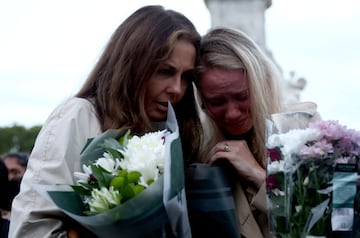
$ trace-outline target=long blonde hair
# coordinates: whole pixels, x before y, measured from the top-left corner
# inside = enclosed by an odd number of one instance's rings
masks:
[[[200,55],[197,70],[197,74],[196,85],[198,86],[201,79],[201,74],[215,67],[226,69],[244,69],[248,79],[250,95],[253,125],[250,148],[259,164],[265,167],[265,157],[266,153],[265,146],[265,132],[266,128],[265,123],[266,117],[272,114],[280,111],[280,99],[278,83],[280,78],[280,74],[273,62],[266,56],[253,40],[248,37],[245,33],[234,29],[223,27],[219,27],[211,30],[202,38],[200,49]],[[208,127],[204,126],[204,130],[212,130],[212,135],[208,135],[209,139],[206,143],[205,150],[207,150],[221,139],[219,127],[216,126],[210,116],[203,115],[209,123]],[[200,97],[199,99],[201,104],[201,91],[199,91]]]

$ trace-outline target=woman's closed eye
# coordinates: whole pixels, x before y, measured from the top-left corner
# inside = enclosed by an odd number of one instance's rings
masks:
[[[158,73],[158,74],[166,76],[171,76],[175,73],[175,69],[171,68],[161,68],[157,71]]]
[[[206,103],[208,106],[215,107],[223,106],[225,103],[225,101],[221,99],[208,99],[210,100],[206,100]]]
[[[245,91],[244,91],[235,95],[234,96],[233,98],[238,101],[240,102],[244,102],[248,100],[250,98],[249,91],[247,90]]]

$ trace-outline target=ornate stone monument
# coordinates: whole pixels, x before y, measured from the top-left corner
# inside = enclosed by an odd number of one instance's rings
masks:
[[[264,51],[274,62],[279,68],[282,71],[281,67],[279,65],[274,59],[271,52],[267,47],[266,43],[265,24],[265,11],[272,5],[272,0],[204,0],[207,7],[210,13],[211,21],[211,26],[226,26],[235,28],[243,31],[249,35]],[[290,103],[300,101],[300,95],[306,84],[306,80],[303,78],[297,78],[294,72],[291,72],[289,76],[284,76],[280,83],[283,91],[285,103]]]

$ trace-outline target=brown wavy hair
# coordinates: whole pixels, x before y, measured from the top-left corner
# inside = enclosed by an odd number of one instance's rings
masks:
[[[85,98],[92,102],[95,108],[102,130],[113,129],[131,129],[133,133],[142,134],[154,130],[153,126],[145,110],[145,94],[147,82],[157,70],[160,64],[169,59],[178,40],[185,40],[193,44],[197,53],[200,45],[200,36],[192,22],[179,12],[165,9],[161,6],[146,6],[139,9],[132,14],[116,29],[94,68],[86,81],[76,96],[81,98]],[[193,85],[190,83],[181,101],[174,106],[179,126],[181,141],[183,146],[184,158],[189,162],[197,156],[201,133],[201,126],[195,102]]]

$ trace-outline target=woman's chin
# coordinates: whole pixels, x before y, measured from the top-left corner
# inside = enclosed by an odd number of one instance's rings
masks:
[[[152,120],[150,121],[156,122],[165,121],[167,118],[167,111],[157,111],[155,112],[157,113],[153,112],[149,115],[149,118]]]
[[[235,126],[228,126],[230,127],[226,127],[222,129],[224,130],[229,134],[235,136],[239,136],[245,134],[250,131],[252,127],[250,126],[241,126],[243,127]]]

